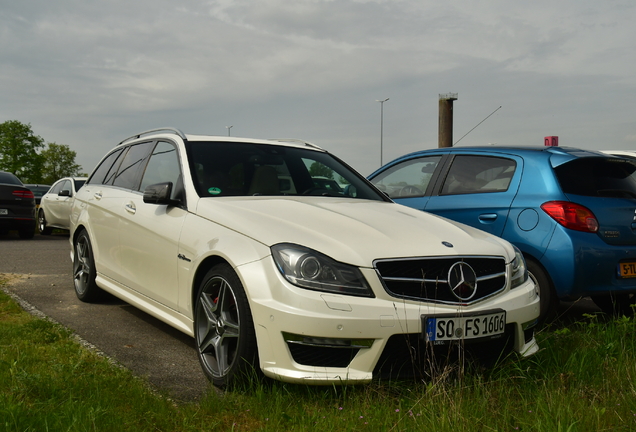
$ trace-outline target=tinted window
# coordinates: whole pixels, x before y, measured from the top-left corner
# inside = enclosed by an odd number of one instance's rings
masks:
[[[188,149],[193,179],[200,195],[204,197],[226,196],[277,195],[308,195],[350,197],[379,200],[385,200],[361,176],[336,158],[326,152],[291,147],[245,143],[203,142],[190,142]]]
[[[96,168],[88,181],[89,184],[108,184],[107,178],[112,180],[112,174],[116,172],[118,164],[115,162],[119,160],[119,156],[122,154],[123,148],[122,148],[115,151],[106,157],[100,165]]]
[[[507,158],[465,155],[458,155],[454,159],[442,187],[441,195],[446,195],[476,193],[503,192],[507,190],[510,184],[511,180],[516,168],[516,161]]]
[[[147,166],[139,189],[142,191],[149,185],[158,183],[171,182],[173,185],[173,200],[177,190],[176,186],[178,185],[181,172],[176,148],[171,144],[166,142],[159,142],[152,153]]]
[[[382,191],[386,193],[393,198],[412,196],[420,196],[424,195],[432,177],[434,171],[442,157],[440,156],[430,156],[408,160],[394,166],[381,173],[370,181]]]
[[[636,164],[625,159],[591,158],[580,158],[572,161],[555,168],[556,175],[564,193],[588,196],[609,197],[627,197],[632,198],[636,197]]]
[[[130,146],[123,158],[113,182],[113,185],[127,189],[136,189],[139,182],[139,177],[140,171],[145,164],[146,159],[153,143],[150,142]]]

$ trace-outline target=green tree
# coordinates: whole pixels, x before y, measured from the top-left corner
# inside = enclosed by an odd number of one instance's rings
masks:
[[[47,143],[47,148],[40,154],[43,160],[42,171],[42,182],[46,184],[50,184],[63,177],[80,176],[82,167],[75,162],[77,152],[70,150],[68,145],[53,143]]]
[[[10,120],[0,124],[0,170],[7,171],[13,173],[25,183],[36,183],[41,182],[41,169],[43,161],[41,156],[37,151],[44,146],[44,142],[41,137],[34,135],[30,124],[24,124],[16,120]]]
[[[334,174],[332,169],[319,162],[315,161],[317,162],[313,162],[309,168],[309,174],[313,177],[325,177],[333,180]]]

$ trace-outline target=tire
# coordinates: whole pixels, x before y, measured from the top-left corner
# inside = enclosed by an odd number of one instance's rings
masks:
[[[529,276],[537,286],[540,297],[540,310],[539,323],[543,324],[544,323],[553,321],[556,318],[558,310],[559,300],[550,277],[540,264],[529,258],[526,258],[526,262],[528,270]]]
[[[92,247],[90,239],[86,230],[82,230],[77,237],[74,244],[73,277],[74,285],[76,294],[79,299],[84,302],[94,302],[102,298],[104,292],[97,286],[95,281],[96,275],[96,271]]]
[[[636,294],[622,294],[611,294],[607,295],[591,296],[594,303],[606,314],[616,317],[625,316],[630,317],[634,315],[634,309],[632,305],[636,304]]]
[[[52,231],[52,228],[46,226],[46,220],[44,212],[41,208],[38,213],[38,230],[41,235],[50,235]]]
[[[258,359],[256,339],[251,311],[244,288],[237,275],[228,264],[218,264],[208,271],[201,283],[197,294],[194,321],[194,328],[198,357],[205,374],[214,385],[221,388],[246,382],[250,379],[261,375]]]

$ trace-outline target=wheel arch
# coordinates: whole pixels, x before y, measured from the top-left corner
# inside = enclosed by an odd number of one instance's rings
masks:
[[[191,294],[191,302],[193,310],[194,311],[197,299],[199,288],[207,272],[215,266],[224,263],[229,265],[234,268],[226,259],[218,255],[211,255],[202,260],[195,272],[194,277],[192,281]]]

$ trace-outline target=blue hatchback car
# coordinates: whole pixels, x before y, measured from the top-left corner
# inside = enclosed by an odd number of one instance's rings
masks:
[[[598,152],[564,147],[513,147],[485,146],[444,148],[415,152],[392,161],[370,175],[368,180],[398,203],[452,219],[502,237],[517,246],[526,257],[529,272],[541,291],[541,319],[553,319],[559,299],[570,300],[589,295],[606,312],[631,313],[636,288],[636,162]]]

